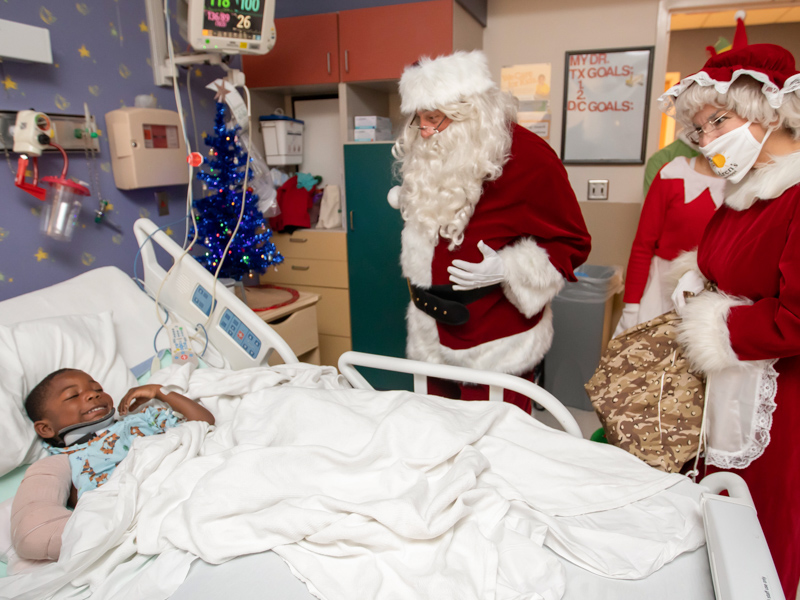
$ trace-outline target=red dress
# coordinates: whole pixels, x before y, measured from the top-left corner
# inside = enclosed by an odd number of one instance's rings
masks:
[[[647,283],[653,257],[656,256],[666,261],[672,261],[683,252],[695,249],[698,245],[707,224],[722,201],[726,180],[696,172],[686,157],[679,157],[663,167],[654,180],[645,198],[627,268],[625,284],[624,303],[640,303]]]
[[[794,598],[800,576],[800,442],[797,438],[800,427],[800,183],[800,152],[793,159],[793,172],[779,171],[776,177],[793,185],[781,193],[773,190],[773,198],[748,200],[730,196],[709,223],[698,249],[698,266],[705,277],[718,285],[719,291],[752,302],[731,307],[727,320],[728,347],[719,347],[720,357],[731,350],[740,361],[777,359],[777,391],[768,444],[763,453],[745,468],[734,471],[747,481],[787,598]],[[706,343],[712,338],[701,322],[704,317],[684,315],[684,323],[688,328],[687,353],[697,344]],[[768,176],[760,178],[763,183],[776,180]],[[768,196],[767,187],[761,186],[762,195]]]

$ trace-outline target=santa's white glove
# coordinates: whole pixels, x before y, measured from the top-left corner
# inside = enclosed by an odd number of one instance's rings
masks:
[[[696,295],[703,291],[705,286],[705,282],[698,272],[694,270],[690,270],[683,275],[678,282],[677,286],[671,297],[676,310],[680,314],[686,303],[685,296],[686,292]]]
[[[638,324],[639,307],[640,307],[639,303],[626,303],[624,305],[621,317],[612,337],[616,337],[624,331]]]
[[[393,186],[389,191],[387,195],[387,200],[390,206],[395,209],[399,209],[399,198],[400,194],[401,186]]]
[[[472,263],[455,259],[447,270],[450,275],[450,281],[454,284],[453,289],[459,291],[470,290],[490,286],[502,282],[505,277],[505,270],[502,260],[496,252],[481,240],[477,245],[484,258],[481,263]]]

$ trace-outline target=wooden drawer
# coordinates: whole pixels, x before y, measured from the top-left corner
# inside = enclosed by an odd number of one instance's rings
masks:
[[[319,343],[317,324],[316,307],[311,306],[293,313],[282,319],[267,324],[284,339],[298,356],[307,352],[317,347]]]
[[[335,288],[323,288],[312,286],[294,286],[298,291],[311,293],[319,296],[319,300],[316,306],[317,310],[317,320],[319,333],[337,336],[351,337],[351,328],[349,294],[347,290]]]
[[[346,289],[348,285],[347,261],[324,260],[301,258],[292,258],[286,257],[283,263],[277,266],[277,271],[273,268],[260,278],[260,282],[292,286],[299,285],[308,285]]]
[[[272,240],[285,258],[303,258],[347,261],[347,244],[345,232],[306,230],[299,230],[291,234],[274,234]]]
[[[346,337],[326,335],[319,335],[320,347],[320,365],[326,365],[337,366],[340,355],[352,349],[351,337]]]

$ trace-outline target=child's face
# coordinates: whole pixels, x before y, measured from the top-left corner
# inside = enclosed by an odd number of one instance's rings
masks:
[[[50,384],[44,412],[45,416],[42,420],[34,422],[35,430],[40,437],[47,439],[56,437],[57,433],[64,428],[72,425],[94,421],[106,416],[113,407],[113,399],[103,391],[102,387],[85,372],[77,370],[70,370],[55,377]]]

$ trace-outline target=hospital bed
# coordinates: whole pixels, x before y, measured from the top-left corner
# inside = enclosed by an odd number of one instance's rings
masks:
[[[120,270],[112,267],[99,268],[51,287],[0,303],[0,326],[77,314],[98,314],[110,310],[120,355],[128,366],[139,365],[154,356],[154,349],[168,344],[156,314],[154,298],[158,297],[162,319],[169,323],[180,322],[202,336],[203,358],[209,365],[240,370],[266,365],[270,353],[277,352],[289,368],[298,362],[290,347],[226,288],[220,284],[149,220],[141,219],[133,227],[141,248],[143,279],[138,285]],[[762,597],[748,594],[749,589],[762,589],[770,578],[772,598],[780,598],[776,575],[766,571],[765,580],[758,579],[756,588],[736,579],[741,573],[732,572],[728,555],[712,557],[713,574],[706,545],[683,554],[642,580],[621,580],[600,576],[562,559],[567,581],[564,599],[607,599],[674,598],[706,600],[715,598],[714,584],[718,590],[718,598]],[[215,565],[199,560],[193,561],[184,582],[171,597],[175,599],[222,598],[279,598],[283,600],[311,600],[315,597],[275,551],[246,555]],[[368,390],[372,388],[357,367],[387,369],[413,374],[415,392],[427,392],[427,377],[433,376],[490,385],[491,400],[501,399],[503,387],[525,394],[552,413],[567,435],[581,437],[580,429],[570,413],[547,392],[529,382],[506,375],[349,352],[340,359],[339,370],[353,388]],[[734,504],[747,506],[749,494],[741,478],[718,474],[694,485],[688,478],[669,489],[674,493],[691,498],[721,499],[716,494],[726,489],[735,497]],[[729,525],[721,525],[723,545],[731,542],[724,537]],[[159,260],[173,266],[168,273]]]

